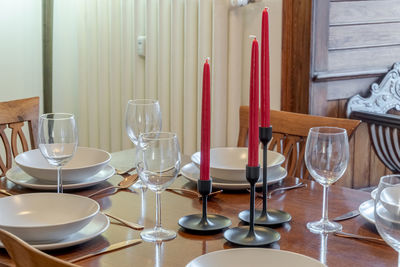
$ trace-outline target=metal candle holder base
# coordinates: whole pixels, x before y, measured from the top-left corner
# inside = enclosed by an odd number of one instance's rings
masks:
[[[250,199],[249,226],[243,226],[230,229],[224,232],[224,238],[230,242],[238,245],[247,246],[262,246],[278,241],[280,238],[280,234],[276,231],[272,229],[264,227],[254,227],[254,218],[255,212],[254,208],[255,204],[255,184],[259,177],[259,166],[255,167],[246,166],[246,177],[251,186]]]
[[[207,198],[211,191],[211,184],[212,184],[211,180],[198,180],[198,191],[202,196],[203,206],[203,210],[202,214],[196,214],[190,215],[180,218],[178,224],[186,230],[191,231],[198,234],[202,234],[215,232],[220,231],[227,228],[231,225],[231,221],[229,218],[219,215],[212,214],[210,215],[207,214]]]
[[[267,189],[268,191],[267,182],[267,152],[268,150],[267,145],[272,137],[272,127],[259,127],[259,136],[260,140],[263,145],[263,188],[263,210],[255,210],[255,219],[254,223],[257,225],[264,225],[268,226],[277,225],[287,222],[291,221],[291,215],[284,211],[272,209],[267,209]],[[246,210],[239,213],[239,218],[243,221],[249,223],[250,219],[250,210]]]

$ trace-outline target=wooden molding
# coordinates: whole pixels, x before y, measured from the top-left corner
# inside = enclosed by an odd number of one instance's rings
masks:
[[[312,0],[283,0],[282,58],[281,95],[281,110],[303,113],[308,113],[310,73],[310,48]]]

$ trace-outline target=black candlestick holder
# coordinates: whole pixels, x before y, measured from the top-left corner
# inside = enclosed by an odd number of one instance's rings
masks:
[[[202,197],[202,214],[196,214],[185,216],[179,219],[179,225],[186,230],[191,231],[195,233],[201,234],[215,232],[228,228],[231,224],[231,220],[224,216],[213,214],[207,214],[207,203],[208,195],[211,193],[212,183],[211,177],[209,180],[198,180],[198,190]]]
[[[254,221],[256,225],[263,225],[267,226],[278,225],[287,222],[291,221],[291,215],[285,211],[273,209],[267,209],[267,195],[268,191],[267,178],[267,153],[268,149],[267,146],[272,137],[272,127],[259,127],[259,136],[260,140],[263,145],[263,184],[262,188],[263,194],[263,206],[262,210],[255,210],[255,219]],[[239,213],[239,218],[243,221],[249,223],[250,221],[250,210],[246,210]]]
[[[279,240],[281,235],[276,231],[272,229],[266,227],[254,226],[255,204],[255,185],[259,178],[259,166],[254,167],[246,166],[246,177],[250,185],[251,190],[250,193],[250,197],[249,226],[243,226],[232,228],[224,232],[224,238],[230,242],[238,245],[247,246],[263,246]]]

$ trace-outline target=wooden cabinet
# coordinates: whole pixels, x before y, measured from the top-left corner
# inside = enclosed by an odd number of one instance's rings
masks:
[[[283,10],[282,99],[281,105],[283,110],[335,117],[345,117],[347,99],[356,94],[367,95],[372,83],[379,81],[392,66],[396,62],[400,61],[400,0],[284,0]],[[367,125],[361,125],[351,140],[351,149],[352,159],[347,172],[339,182],[346,186],[358,188],[376,185],[381,176],[389,172],[377,158],[371,146]]]

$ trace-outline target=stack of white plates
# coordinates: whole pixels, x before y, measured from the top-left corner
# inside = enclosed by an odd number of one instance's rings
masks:
[[[99,212],[99,206],[97,202],[89,198],[70,194],[42,193],[37,193],[33,194],[24,194],[1,198],[0,201],[0,209],[3,213],[0,217],[0,228],[12,233],[39,249],[55,249],[79,244],[91,239],[99,235],[107,229],[109,225],[109,220],[105,215]]]
[[[375,198],[377,191],[377,189],[376,189],[371,192],[371,199],[368,200],[362,203],[359,207],[359,211],[361,216],[369,222],[373,224],[375,224],[374,213],[374,204]]]
[[[71,160],[63,167],[62,172],[63,185],[64,189],[73,189],[82,188],[94,185],[106,180],[114,174],[115,170],[109,163],[111,156],[108,152],[99,149],[82,147],[78,147],[77,151]],[[17,184],[28,188],[44,190],[53,190],[57,188],[57,172],[55,167],[49,164],[38,149],[35,149],[19,154],[15,159],[17,165],[8,171],[6,174],[7,179]]]
[[[210,150],[210,175],[213,181],[213,187],[217,188],[234,190],[245,189],[249,187],[249,184],[246,179],[245,174],[245,169],[247,162],[248,149],[244,147],[221,147],[219,148],[214,148]],[[281,154],[274,151],[267,151],[267,178],[268,184],[277,183],[287,176],[286,170],[280,166],[286,158]],[[199,172],[200,160],[200,152],[196,152],[191,156],[192,163],[187,164],[181,169],[181,173],[188,179],[195,182],[199,179],[200,171]],[[260,178],[256,185],[257,187],[262,186],[262,168],[260,168]],[[262,151],[260,151],[260,166],[262,166]]]

